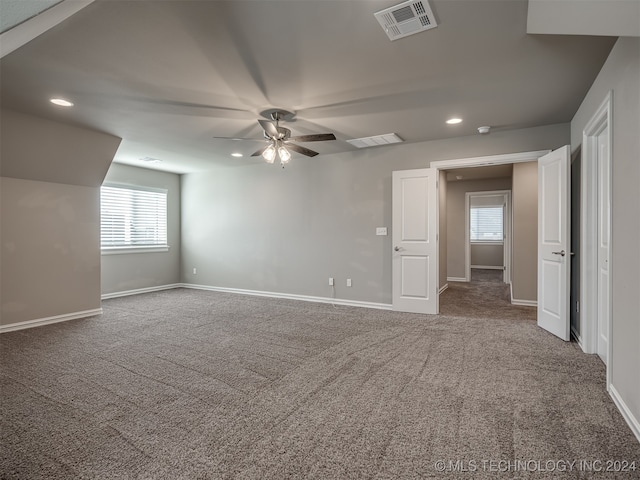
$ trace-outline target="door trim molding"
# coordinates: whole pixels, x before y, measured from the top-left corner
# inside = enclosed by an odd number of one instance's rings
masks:
[[[583,341],[583,349],[585,353],[596,354],[597,350],[598,311],[597,304],[597,275],[588,275],[587,272],[593,273],[597,270],[598,256],[597,248],[598,226],[598,196],[593,193],[598,191],[597,144],[597,136],[608,126],[608,149],[610,170],[609,179],[609,196],[612,192],[611,186],[613,122],[612,124],[613,92],[609,91],[599,107],[583,129],[582,146],[581,202],[581,223],[580,296],[581,305],[580,312],[580,335]],[[611,391],[613,354],[611,298],[609,296],[609,319],[607,332],[608,346],[606,372],[606,379],[607,391]],[[613,256],[613,241],[611,227],[611,211],[609,215],[610,247],[609,257]],[[611,283],[613,276],[612,266],[610,261],[609,266],[609,293],[613,292]],[[611,205],[611,197],[608,204]]]
[[[537,161],[539,157],[544,156],[552,150],[541,150],[535,151],[496,155],[448,160],[431,162],[429,167],[441,170],[445,170],[454,168],[471,167],[487,166],[508,164]]]

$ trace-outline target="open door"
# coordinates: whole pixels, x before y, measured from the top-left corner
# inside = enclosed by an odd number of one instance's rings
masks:
[[[392,237],[394,247],[392,265],[392,297],[394,310],[417,313],[438,314],[438,256],[437,233],[438,217],[437,194],[437,181],[438,171],[434,169],[418,169],[393,172],[392,187]]]
[[[570,146],[564,146],[540,158],[538,162],[538,326],[566,341],[570,338],[569,293],[570,291],[570,170]]]

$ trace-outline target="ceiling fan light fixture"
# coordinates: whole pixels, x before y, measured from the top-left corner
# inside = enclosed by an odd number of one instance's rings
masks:
[[[277,151],[280,158],[282,164],[284,164],[288,163],[291,157],[290,153],[284,146],[280,146]]]
[[[276,155],[276,149],[273,145],[269,145],[264,151],[262,154],[263,157],[267,163],[272,164],[274,163]]]

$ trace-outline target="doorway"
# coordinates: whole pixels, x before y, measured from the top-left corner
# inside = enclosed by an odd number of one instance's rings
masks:
[[[536,306],[536,276],[525,272],[536,272],[537,259],[535,254],[537,242],[535,232],[537,205],[535,201],[537,197],[537,183],[533,177],[532,181],[523,181],[523,192],[528,192],[523,196],[530,199],[524,202],[525,206],[523,212],[533,215],[533,227],[517,230],[522,232],[522,238],[521,245],[526,245],[525,251],[534,251],[533,255],[528,255],[530,264],[524,266],[521,270],[525,278],[521,280],[521,284],[529,283],[528,287],[532,292],[531,297],[523,296],[514,296],[519,293],[510,289],[508,296],[510,305]],[[538,159],[550,151],[539,151],[480,157],[433,162],[428,170],[435,176],[439,177],[441,182],[446,179],[451,172],[462,169],[471,170],[481,170],[475,167],[508,167],[513,169],[515,164],[524,164],[517,167],[523,167],[528,163],[534,166],[533,173],[537,172],[537,165]],[[448,282],[468,282],[468,278],[465,273],[464,252],[464,232],[465,224],[463,220],[459,237],[461,245],[460,255],[455,255],[456,266],[455,271],[447,267],[439,283],[430,285],[430,296],[438,296],[438,290],[442,293],[446,293]],[[483,189],[490,190],[507,189],[511,188],[511,179],[508,179],[508,184]],[[436,265],[444,260],[437,261],[438,252],[446,249],[438,248],[433,257]],[[512,247],[508,260],[510,263],[515,254]],[[451,188],[452,183],[448,182],[444,184],[447,191]],[[439,313],[436,299],[434,303],[435,313]],[[400,234],[394,230],[394,246],[396,243],[396,236]],[[394,281],[393,288],[395,292],[399,288]],[[509,226],[509,233],[513,234],[513,226]],[[460,208],[462,215],[464,215],[464,208]],[[529,166],[524,170],[530,170]]]
[[[419,313],[438,313],[438,290],[444,291],[442,281],[438,282],[438,237],[434,235],[436,245],[429,239],[429,244],[435,247],[434,251],[419,255],[421,260],[420,265],[415,261],[409,262],[409,256],[414,254],[412,243],[416,243],[417,237],[405,246],[399,244],[406,235],[406,229],[394,226],[398,218],[404,218],[400,211],[396,212],[397,206],[407,203],[401,200],[404,196],[401,189],[396,187],[394,182],[393,220],[394,218],[393,239],[394,250],[393,254],[394,262],[399,265],[403,262],[414,267],[421,266],[420,277],[429,278],[418,285],[421,298],[430,300]],[[430,168],[416,171],[403,171],[407,175],[414,174],[418,177],[426,177],[436,178],[441,174],[440,170],[449,170],[454,169],[529,163],[535,167],[532,171],[537,172],[538,159],[547,154],[549,150],[539,151],[432,162]],[[520,296],[515,290],[511,291],[511,304],[529,306],[536,306],[536,275],[530,272],[536,272],[537,259],[534,255],[528,255],[530,263],[519,269],[521,276],[518,285],[526,285],[532,296]],[[517,229],[522,233],[519,245],[527,244],[527,251],[536,251],[537,242],[535,226],[531,229]],[[395,300],[395,295],[406,291],[416,296],[412,289],[403,289],[403,285],[394,279],[393,284],[394,300],[393,309],[403,310]],[[535,181],[524,181],[523,192],[531,192],[522,196],[525,197],[537,198],[537,186]],[[534,201],[528,201],[526,207],[532,215],[537,216],[538,204]],[[420,238],[425,237],[424,232],[434,232],[435,228],[425,228],[428,222],[421,221]],[[437,216],[437,195],[434,193],[434,202],[427,202],[436,208],[432,214]],[[406,179],[408,183],[419,181]],[[460,255],[464,263],[464,252]],[[516,254],[512,249],[512,254],[515,259]],[[415,274],[407,277],[407,279],[413,278]],[[452,272],[447,272],[448,279]],[[393,172],[395,176],[401,172]],[[424,219],[432,218],[428,216]]]
[[[610,264],[611,252],[611,184],[612,132],[611,115],[612,95],[610,91],[583,131],[582,154],[581,231],[581,269],[580,288],[583,304],[580,309],[580,343],[585,353],[597,353],[607,367],[607,390],[611,380],[611,354],[612,350],[611,333],[611,268]]]
[[[465,192],[465,277],[467,281],[472,281],[472,269],[483,270],[499,270],[502,283],[511,284],[511,190],[496,190],[495,191]],[[495,277],[490,271],[487,276]]]

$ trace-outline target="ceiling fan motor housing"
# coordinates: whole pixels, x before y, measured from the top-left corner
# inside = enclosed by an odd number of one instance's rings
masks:
[[[279,108],[271,108],[261,111],[260,113],[261,116],[270,120],[279,121],[292,121],[295,116],[295,112]]]

